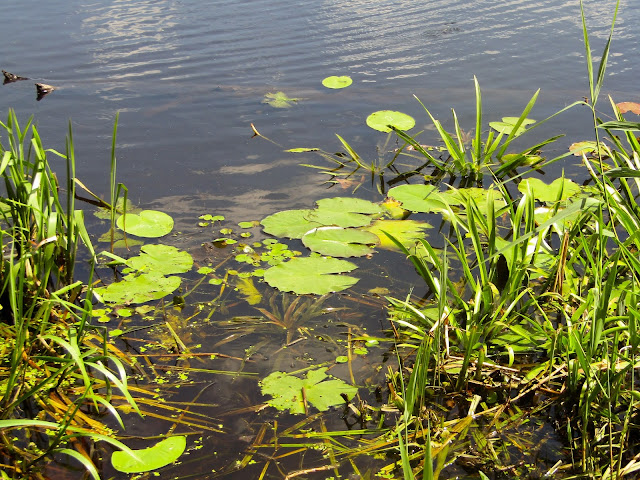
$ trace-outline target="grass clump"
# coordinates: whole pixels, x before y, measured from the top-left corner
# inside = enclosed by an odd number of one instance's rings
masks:
[[[114,388],[118,390],[125,402],[137,410],[135,402],[128,391],[125,367],[130,362],[120,351],[107,343],[104,331],[92,326],[91,277],[85,282],[76,279],[74,274],[80,243],[84,244],[91,260],[95,255],[84,224],[83,212],[75,208],[75,160],[71,127],[67,139],[65,153],[44,149],[36,127],[29,121],[21,128],[14,112],[10,111],[6,123],[1,122],[0,173],[4,182],[3,194],[0,200],[2,257],[0,272],[0,334],[3,340],[0,350],[0,462],[2,469],[13,478],[44,478],[40,468],[59,454],[65,454],[78,460],[94,478],[98,478],[93,441],[104,440],[121,449],[129,449],[113,438],[111,430],[93,414],[109,411],[122,426],[122,421],[111,401]],[[61,185],[48,160],[52,155],[63,160],[66,166],[66,182]]]

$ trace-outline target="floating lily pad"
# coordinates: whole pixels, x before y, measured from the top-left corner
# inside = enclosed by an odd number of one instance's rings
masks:
[[[163,245],[146,245],[141,248],[141,255],[131,258],[126,262],[131,268],[142,271],[164,275],[189,272],[193,265],[193,258],[188,252],[182,251],[173,246]]]
[[[389,190],[388,196],[400,202],[403,208],[415,212],[435,212],[446,208],[446,203],[436,187],[432,185],[400,185]]]
[[[320,227],[306,233],[302,238],[303,244],[312,251],[325,255],[337,257],[358,257],[373,253],[373,249],[370,246],[378,243],[378,237],[373,233],[350,228],[330,227]]]
[[[262,380],[261,385],[262,393],[272,397],[267,403],[279,410],[288,410],[293,414],[305,414],[305,403],[316,408],[320,411],[327,411],[331,406],[345,403],[345,395],[348,400],[354,397],[358,389],[338,379],[325,380],[328,376],[326,367],[315,370],[307,371],[306,378],[302,379],[283,372],[274,372]]]
[[[359,227],[369,225],[372,220],[372,216],[364,214],[319,208],[310,212],[307,217],[308,221],[316,222],[324,226],[336,226],[345,228],[354,227]]]
[[[181,278],[176,276],[166,277],[156,274],[131,274],[124,277],[123,281],[113,283],[105,287],[94,288],[94,292],[100,296],[104,302],[124,304],[135,303],[143,303],[154,300],[160,299],[176,290],[181,285]]]
[[[455,205],[466,206],[467,199],[471,199],[482,213],[486,215],[489,210],[490,200],[493,204],[494,211],[498,212],[507,205],[501,194],[494,189],[488,189],[473,187],[468,188],[454,189],[441,193],[441,198],[450,205]]]
[[[168,465],[176,461],[182,454],[186,448],[186,436],[172,436],[161,441],[151,447],[139,450],[133,450],[134,456],[125,451],[116,451],[112,454],[111,463],[116,470],[126,473],[138,473],[150,471],[158,469]]]
[[[325,226],[322,223],[310,220],[309,216],[313,210],[287,210],[275,213],[263,219],[260,223],[262,224],[264,232],[279,237],[283,237],[295,239],[299,239],[307,232],[318,227]]]
[[[503,117],[501,122],[497,122],[499,121],[489,123],[490,127],[498,131],[499,133],[509,135],[514,129],[516,125],[519,120],[519,117]],[[526,127],[536,122],[534,119],[525,118],[513,135],[516,136],[521,135],[527,129]]]
[[[331,198],[326,198],[317,201],[318,209],[331,210],[339,212],[344,212],[342,211],[365,214],[376,214],[381,213],[382,210],[379,204],[378,204],[362,199],[350,197],[335,197]]]
[[[389,250],[399,250],[396,244],[392,242],[384,232],[387,232],[403,244],[408,249],[414,247],[417,240],[425,237],[425,230],[432,227],[429,224],[413,220],[386,220],[380,219],[364,229],[365,230],[374,234],[379,238],[380,243],[380,247]]]
[[[275,108],[291,108],[292,104],[297,102],[301,99],[297,98],[290,98],[283,92],[279,91],[275,93],[267,93],[264,98],[262,102],[270,105]]]
[[[147,238],[157,238],[169,234],[173,228],[174,222],[170,216],[163,212],[152,210],[144,210],[137,214],[128,214],[120,216],[116,222],[117,227],[129,234]]]
[[[588,154],[593,153],[597,151],[597,142],[593,141],[580,141],[582,142],[577,142],[570,145],[569,150],[574,156],[580,157],[584,154]],[[600,147],[601,153],[605,153],[607,148],[606,144],[600,142]]]
[[[322,84],[327,88],[335,89],[339,89],[347,87],[352,84],[352,79],[348,76],[329,76],[322,80]]]
[[[378,131],[387,132],[391,131],[390,125],[400,130],[409,130],[415,126],[415,120],[410,116],[404,113],[390,110],[382,110],[373,113],[367,117],[366,122],[368,126]]]
[[[519,191],[526,194],[530,188],[533,192],[533,197],[543,202],[550,202],[564,200],[580,192],[581,190],[580,186],[568,179],[564,178],[559,178],[555,180],[550,184],[547,184],[536,178],[522,180],[518,187]]]
[[[356,265],[345,260],[325,257],[296,257],[265,270],[264,279],[269,285],[282,291],[293,292],[299,294],[315,294],[322,295],[347,289],[357,283],[358,279],[354,277],[338,274],[355,270]]]

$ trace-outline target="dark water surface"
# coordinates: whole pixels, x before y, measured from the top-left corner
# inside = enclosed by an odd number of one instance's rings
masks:
[[[111,132],[116,111],[121,113],[118,140],[118,178],[128,186],[130,198],[143,206],[151,205],[173,215],[180,227],[193,227],[201,213],[223,214],[234,222],[261,218],[283,208],[311,208],[317,198],[345,194],[337,188],[327,191],[319,174],[298,164],[316,159],[284,153],[283,149],[303,146],[338,151],[337,133],[345,137],[365,159],[373,157],[386,136],[365,126],[365,116],[378,109],[397,109],[415,116],[419,130],[430,126],[413,93],[446,125],[454,106],[463,125],[474,128],[473,75],[479,78],[488,121],[519,114],[537,88],[543,89],[532,117],[539,120],[588,94],[578,1],[574,0],[510,0],[495,2],[480,0],[375,1],[193,0],[26,0],[1,4],[0,68],[32,80],[0,86],[0,118],[13,107],[22,121],[34,114],[45,146],[62,150],[69,119],[73,124],[78,176],[97,194],[107,195]],[[640,13],[631,0],[622,0],[604,92],[613,94],[616,101],[640,101],[637,79]],[[558,144],[556,153],[562,153],[570,143],[589,138],[589,119],[585,110],[575,109],[556,120],[543,134],[568,133]],[[602,51],[609,29],[614,0],[590,0],[585,2],[595,56]],[[265,94],[278,91],[303,99],[290,109],[277,109],[262,103]],[[353,86],[336,92],[324,88],[320,81],[328,75],[351,75]],[[59,87],[37,103],[34,81]],[[201,476],[219,466],[214,455],[199,460]],[[216,389],[223,395],[205,399],[218,404],[228,400],[223,392],[239,389],[230,382]],[[375,189],[365,184],[359,194],[375,201],[382,199]],[[283,148],[252,136],[251,123]],[[238,418],[232,427],[240,437],[245,429]],[[253,392],[246,397],[248,403],[260,402]],[[609,105],[604,97],[600,109],[608,115]],[[220,449],[217,439],[207,448]],[[129,433],[136,436],[135,424]]]

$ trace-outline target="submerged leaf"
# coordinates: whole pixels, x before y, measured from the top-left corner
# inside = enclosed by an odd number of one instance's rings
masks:
[[[163,212],[152,210],[144,210],[137,214],[131,214],[121,215],[116,222],[117,227],[129,234],[147,238],[157,238],[169,234],[173,228],[174,222],[170,216]]]
[[[180,457],[186,448],[186,436],[172,436],[161,441],[151,447],[139,450],[133,450],[134,456],[125,451],[115,451],[112,455],[111,461],[114,468],[120,472],[129,473],[138,473],[156,470],[172,463]]]
[[[366,120],[367,125],[373,129],[384,132],[389,132],[392,130],[391,125],[399,130],[409,130],[415,126],[415,120],[410,116],[402,112],[387,110],[380,110],[382,111],[377,111],[369,115]]]
[[[253,282],[253,278],[245,278],[239,277],[236,283],[236,287],[241,294],[249,305],[256,305],[260,303],[262,299],[262,294],[258,291]]]
[[[322,84],[327,88],[335,89],[339,89],[347,87],[352,84],[352,79],[348,76],[329,76],[322,80]]]
[[[358,279],[354,277],[336,274],[353,271],[357,266],[349,261],[325,257],[295,257],[288,261],[267,269],[264,274],[264,279],[269,285],[282,291],[293,292],[299,294],[315,294],[322,295],[347,289],[357,283]]]
[[[374,252],[370,246],[379,243],[376,235],[372,233],[360,230],[350,228],[330,227],[321,227],[308,232],[302,237],[302,241],[305,246],[313,251],[324,255],[338,257],[354,257],[363,256]]]
[[[270,105],[276,108],[289,108],[293,105],[291,104],[297,102],[301,99],[297,98],[289,98],[283,91],[279,91],[275,93],[267,93],[264,98],[262,102]]]
[[[313,406],[320,411],[326,411],[331,406],[345,403],[345,397],[349,400],[354,397],[358,389],[338,379],[324,380],[329,377],[326,373],[327,367],[308,371],[304,380],[283,372],[274,372],[262,380],[261,385],[263,394],[273,396],[267,403],[279,410],[288,410],[293,414],[303,414],[307,410],[306,404]]]

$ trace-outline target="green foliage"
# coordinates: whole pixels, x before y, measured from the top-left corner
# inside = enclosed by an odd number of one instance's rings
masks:
[[[357,257],[367,255],[373,253],[373,249],[370,246],[378,243],[378,237],[374,234],[366,231],[348,228],[334,227],[319,227],[308,232],[302,237],[302,241],[305,246],[314,252],[324,255],[336,257]]]
[[[122,304],[137,303],[145,303],[149,301],[160,299],[170,294],[180,287],[181,282],[181,278],[176,276],[166,277],[157,273],[144,273],[142,274],[132,274],[125,276],[121,282],[112,283],[105,287],[96,288],[94,292],[105,302]]]
[[[141,473],[156,470],[175,462],[183,453],[186,448],[186,436],[171,436],[159,442],[153,446],[144,449],[125,451],[116,451],[112,454],[111,461],[114,468],[118,471],[126,473]]]
[[[165,213],[152,210],[144,210],[136,214],[128,214],[122,215],[117,219],[116,223],[119,228],[129,234],[147,238],[156,238],[164,236],[171,232],[174,224],[173,219]]]
[[[377,111],[369,115],[366,120],[367,125],[373,129],[384,132],[389,132],[393,129],[401,130],[402,131],[409,130],[415,126],[415,120],[410,116],[401,112],[388,110],[380,110],[382,111]]]
[[[293,103],[297,103],[301,98],[290,98],[283,92],[279,91],[275,93],[267,93],[263,99],[262,103],[268,104],[275,108],[290,108]]]
[[[526,194],[530,191],[535,198],[543,202],[553,202],[565,200],[575,195],[581,191],[580,187],[569,179],[561,178],[555,180],[550,184],[545,184],[542,180],[535,178],[530,178],[522,181],[518,186],[519,191]]]
[[[432,212],[441,211],[446,208],[446,203],[437,188],[432,185],[409,184],[411,185],[402,185],[393,188],[388,192],[388,196],[400,202],[403,208],[415,212],[421,212],[425,213]]]
[[[322,80],[322,84],[327,88],[334,89],[340,89],[345,88],[351,85],[353,81],[352,81],[351,77],[347,76],[329,76]]]
[[[146,245],[141,248],[141,254],[131,258],[127,261],[127,265],[133,269],[143,272],[165,275],[189,272],[193,265],[193,258],[188,252],[182,251],[173,246],[163,245]]]
[[[341,291],[354,285],[359,280],[354,277],[339,274],[354,270],[357,266],[350,262],[333,258],[316,256],[303,258],[297,257],[268,269],[264,274],[264,280],[270,285],[282,291],[300,294],[314,294],[323,295],[327,293]]]
[[[345,403],[343,395],[350,399],[357,393],[358,389],[338,379],[327,380],[326,367],[313,370],[309,370],[303,379],[281,372],[273,372],[261,381],[262,393],[273,397],[266,403],[280,410],[287,410],[293,414],[303,414],[308,410],[307,405],[313,406],[320,411],[326,411],[332,406]]]

